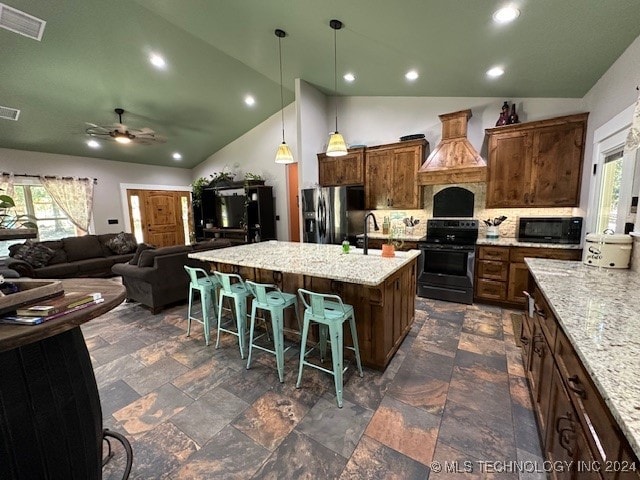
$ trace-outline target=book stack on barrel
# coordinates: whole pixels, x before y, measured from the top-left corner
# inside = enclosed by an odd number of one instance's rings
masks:
[[[8,324],[27,325],[37,325],[66,315],[105,301],[100,292],[92,293],[68,292],[60,296],[29,305],[21,306],[14,312],[0,317],[0,323]]]

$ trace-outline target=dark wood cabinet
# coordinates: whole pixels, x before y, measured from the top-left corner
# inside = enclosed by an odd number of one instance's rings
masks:
[[[552,462],[560,462],[569,468],[550,472],[551,478],[562,479],[639,479],[640,475],[636,471],[640,466],[625,436],[621,431],[565,333],[555,317],[552,309],[530,275],[528,291],[534,300],[534,316],[525,315],[521,337],[523,345],[523,359],[546,458]]]
[[[579,201],[585,137],[588,113],[584,113],[539,121],[492,128],[486,130],[488,137],[488,153],[487,208],[508,207],[542,207],[577,206]]]
[[[523,292],[527,290],[529,275],[527,267],[524,261],[524,257],[541,258],[548,258],[566,260],[580,260],[582,256],[582,249],[576,249],[492,246],[478,246],[475,274],[475,300],[482,302],[496,303],[507,306],[523,306],[527,300]]]
[[[366,148],[365,153],[365,209],[417,209],[422,208],[422,189],[417,183],[417,172],[425,158],[428,144],[425,140],[417,140]]]
[[[324,187],[331,186],[364,185],[364,148],[358,148],[356,149],[349,149],[347,156],[335,157],[330,157],[323,153],[318,154],[318,164],[319,184]]]

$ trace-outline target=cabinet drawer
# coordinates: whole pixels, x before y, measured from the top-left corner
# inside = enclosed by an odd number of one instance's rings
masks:
[[[560,374],[578,414],[594,457],[601,462],[610,461],[618,458],[621,444],[616,422],[611,418],[607,408],[579,360],[575,351],[563,331],[558,328],[557,335],[555,356]]]
[[[524,257],[537,258],[542,258],[564,260],[580,260],[582,256],[582,249],[567,249],[545,248],[523,247],[513,247],[510,251],[510,261],[520,263],[524,262]]]
[[[506,297],[506,283],[487,279],[479,278],[477,282],[476,293],[477,296],[487,299],[496,300],[504,300]]]
[[[508,276],[508,264],[503,262],[494,261],[488,260],[479,260],[477,264],[479,278],[489,279],[501,281],[506,281]]]
[[[539,322],[542,330],[547,339],[549,345],[553,346],[555,343],[556,335],[558,327],[557,325],[557,321],[551,310],[551,309],[538,288],[536,288],[534,292],[535,308],[535,315]]]
[[[509,247],[491,247],[483,246],[478,248],[478,255],[479,259],[484,260],[502,261],[509,262]]]

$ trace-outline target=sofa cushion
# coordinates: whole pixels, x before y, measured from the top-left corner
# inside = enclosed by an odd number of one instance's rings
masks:
[[[54,240],[52,241],[45,241],[39,242],[43,245],[53,250],[54,254],[50,260],[49,260],[47,265],[54,265],[67,262],[67,257],[62,240]]]
[[[149,244],[143,243],[139,244],[138,244],[135,252],[134,255],[129,262],[129,264],[133,265],[137,265],[141,254],[143,251],[156,248],[154,246]]]
[[[176,246],[172,246],[146,250],[141,253],[138,263],[138,267],[150,267],[154,265],[154,261],[155,257],[161,255],[165,255],[177,253],[190,252],[192,248],[189,246],[180,245]]]
[[[10,253],[13,258],[24,261],[30,264],[35,268],[40,268],[46,266],[48,262],[55,254],[54,250],[38,242],[25,241],[26,242]]]
[[[86,236],[62,238],[68,261],[71,262],[92,258],[103,257],[103,252],[99,241],[96,236],[92,235],[86,235]]]
[[[103,250],[103,256],[109,256],[113,255],[113,251],[107,246],[107,243],[114,238],[117,234],[118,233],[110,233],[106,234],[102,234],[96,235],[100,243]]]
[[[78,267],[76,263],[61,263],[63,264],[49,265],[41,268],[36,271],[37,278],[66,278],[71,277],[76,275],[78,271]]]
[[[123,254],[135,252],[137,246],[137,242],[134,236],[130,233],[120,232],[115,236],[111,239],[106,242],[107,247],[112,250],[116,254]]]
[[[99,271],[109,271],[113,263],[112,258],[99,257],[101,258],[96,258],[81,260],[73,263],[77,266],[78,271],[81,275],[84,274]]]
[[[106,258],[108,258],[111,262],[113,266],[113,264],[122,263],[127,263],[132,259],[133,255],[132,253],[128,253],[130,254],[116,255],[112,255]]]

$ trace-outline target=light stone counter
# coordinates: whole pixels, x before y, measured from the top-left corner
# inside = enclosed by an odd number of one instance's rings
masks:
[[[330,279],[345,282],[374,286],[380,285],[385,279],[420,256],[420,250],[411,250],[404,252],[397,252],[394,258],[382,258],[380,250],[369,249],[369,255],[362,255],[362,249],[351,248],[350,254],[343,254],[341,245],[331,245],[274,241],[250,244],[192,253],[188,256],[202,261],[216,262],[310,276]]]
[[[501,237],[497,239],[484,238],[478,238],[476,245],[493,246],[503,246],[524,247],[543,248],[566,249],[580,249],[583,247],[579,244],[560,244],[546,243],[524,242],[517,241],[517,238],[511,237]]]
[[[601,269],[587,266],[578,262],[525,258],[527,265],[565,333],[636,454],[640,456],[640,370],[640,273],[627,270]]]

